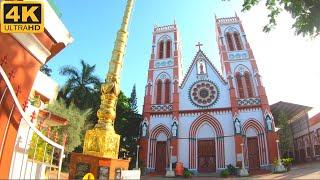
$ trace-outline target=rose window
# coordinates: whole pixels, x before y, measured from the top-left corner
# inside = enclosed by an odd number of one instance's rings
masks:
[[[209,81],[201,81],[196,83],[191,87],[190,92],[190,94],[189,95],[191,100],[195,105],[203,107],[211,106],[213,104],[217,101],[219,94],[219,92],[215,84]]]

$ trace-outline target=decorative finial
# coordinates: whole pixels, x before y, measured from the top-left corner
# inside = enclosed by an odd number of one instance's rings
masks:
[[[176,18],[174,18],[174,25],[176,25]]]
[[[198,46],[200,52],[201,49],[201,46],[203,46],[203,43],[202,45],[199,41],[198,44],[195,46]]]
[[[235,10],[235,17],[239,17],[238,16]]]

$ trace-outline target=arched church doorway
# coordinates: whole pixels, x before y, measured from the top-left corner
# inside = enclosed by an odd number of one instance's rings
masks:
[[[263,127],[259,121],[253,119],[249,119],[251,120],[246,121],[243,126],[243,132],[245,136],[245,149],[244,147],[245,152],[244,152],[246,157],[245,158],[246,166],[250,167],[249,168],[249,172],[252,171],[258,170],[263,166],[268,164],[267,152],[266,151],[267,148],[266,143],[265,132]]]
[[[220,123],[212,116],[208,114],[202,114],[191,124],[189,134],[189,169],[195,170],[199,172],[216,172],[217,169],[224,169],[225,167],[224,139],[224,134]]]
[[[215,140],[215,136],[216,138],[213,128],[207,123],[203,123],[199,128],[197,132],[197,154],[198,172],[202,173],[203,172],[215,172],[216,170],[216,155]]]
[[[158,125],[159,126],[154,127],[150,134],[150,147],[149,145],[150,153],[148,167],[149,167],[159,174],[163,174],[166,172],[166,168],[169,167],[169,155],[170,139],[172,135],[170,130],[169,129],[169,128],[162,124]]]
[[[216,153],[215,144],[215,140],[198,140],[198,171],[201,172],[215,172],[216,168]]]
[[[259,153],[258,138],[256,137],[247,137],[247,144],[248,154],[249,166],[249,170],[256,170],[260,169],[260,162]]]
[[[167,161],[166,163],[167,157],[167,138],[166,136],[163,132],[159,134],[157,138],[156,151],[156,158],[155,167],[155,171],[159,173],[164,173],[166,171],[166,167]]]
[[[165,172],[166,168],[166,141],[158,141],[156,147],[157,151],[156,149],[156,163],[155,170],[158,172]]]

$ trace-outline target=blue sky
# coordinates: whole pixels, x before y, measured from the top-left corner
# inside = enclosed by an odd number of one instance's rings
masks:
[[[241,18],[249,42],[253,50],[268,97],[270,105],[281,100],[294,103],[316,107],[315,112],[320,112],[320,95],[318,91],[320,87],[319,80],[320,75],[318,50],[320,46],[320,38],[311,39],[293,35],[294,31],[291,27],[293,21],[290,15],[285,12],[280,15],[276,29],[267,34],[262,32],[262,28],[267,22],[267,12],[263,2],[246,13],[241,12],[241,1],[237,0],[225,1],[217,0],[136,0],[129,32],[129,39],[121,79],[121,88],[129,97],[133,85],[136,83],[139,109],[142,108],[145,87],[147,79],[147,72],[152,43],[152,33],[154,25],[161,26],[171,24],[176,20],[181,36],[184,73],[186,72],[197,50],[195,46],[198,41],[205,45],[201,48],[217,68],[221,67],[216,43],[214,17],[215,13],[219,17],[225,17],[234,16],[236,11]],[[65,80],[58,72],[63,65],[71,65],[79,67],[81,58],[91,65],[96,64],[96,73],[103,81],[108,68],[108,62],[110,58],[116,35],[120,25],[126,1],[122,0],[97,0],[93,1],[83,0],[74,1],[64,0],[56,0],[57,5],[62,13],[62,20],[74,38],[74,42],[55,57],[48,64],[53,70],[53,77],[61,86]]]
[[[218,52],[216,45],[214,18],[215,12],[219,17],[226,16],[233,16],[236,11],[240,11],[241,7],[240,1],[226,2],[215,0],[163,0],[159,1],[151,0],[137,0],[134,9],[129,31],[129,39],[121,79],[121,88],[128,97],[135,82],[137,87],[138,101],[140,108],[143,102],[144,90],[147,78],[148,63],[151,51],[152,33],[154,25],[163,25],[172,24],[175,18],[181,35],[183,47],[183,63],[184,67],[188,67],[192,60],[197,50],[195,46],[198,41],[204,44],[202,48],[214,63],[219,63]],[[48,63],[49,67],[53,69],[53,77],[61,86],[66,79],[57,73],[61,67],[65,65],[71,65],[79,67],[81,58],[91,65],[96,64],[96,74],[103,80],[108,68],[108,64],[115,39],[117,30],[119,29],[126,1],[124,0],[101,0],[91,1],[81,0],[76,3],[70,1],[60,0],[55,1],[62,14],[62,20],[74,38],[74,42]]]

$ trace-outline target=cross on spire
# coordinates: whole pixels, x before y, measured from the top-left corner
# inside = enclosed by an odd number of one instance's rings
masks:
[[[195,46],[198,46],[199,50],[201,50],[201,46],[203,46],[203,43],[202,45],[199,41],[198,44]]]

